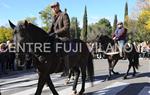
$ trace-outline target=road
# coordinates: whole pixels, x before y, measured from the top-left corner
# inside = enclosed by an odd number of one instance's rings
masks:
[[[150,72],[149,74],[150,68],[150,60],[140,59],[140,67],[136,76],[134,77],[133,78],[130,74],[128,78],[129,79],[123,80],[123,76],[127,70],[128,65],[128,61],[126,60],[120,60],[116,66],[114,70],[120,73],[120,75],[114,75],[109,81],[105,81],[106,78],[108,73],[108,65],[107,60],[103,59],[96,59],[98,60],[94,60],[95,74],[94,88],[89,85],[91,84],[87,82],[86,85],[86,89],[85,94],[88,95],[150,95]],[[25,72],[27,73],[23,73],[14,75],[7,76],[0,78],[0,87],[2,95],[34,95],[34,93],[36,89],[38,78],[37,74],[34,72]],[[66,86],[64,84],[64,80],[65,82],[66,78],[61,78],[60,73],[58,74],[52,74],[51,77],[55,86],[57,90],[60,95],[71,95],[72,83]],[[51,95],[51,92],[48,87],[45,86],[43,90],[42,95]],[[78,91],[79,90],[81,85],[79,81]],[[130,72],[131,74],[132,72],[132,68]]]

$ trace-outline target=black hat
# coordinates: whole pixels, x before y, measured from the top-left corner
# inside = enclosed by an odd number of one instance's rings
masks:
[[[117,25],[123,25],[123,23],[122,22],[118,22]]]
[[[59,2],[55,2],[51,4],[51,8],[56,7],[54,6],[59,6]]]

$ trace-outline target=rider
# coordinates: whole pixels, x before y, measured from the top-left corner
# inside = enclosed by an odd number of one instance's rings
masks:
[[[118,22],[117,24],[117,28],[114,35],[113,36],[113,40],[117,41],[119,46],[120,56],[122,58],[126,57],[125,56],[124,51],[123,53],[124,46],[127,40],[127,29],[125,28],[124,27],[122,22]]]
[[[54,2],[51,6],[52,10],[54,13],[52,24],[51,28],[50,26],[48,33],[49,31],[49,34],[54,33],[56,34],[56,37],[63,41],[65,41],[69,39],[70,37],[70,31],[69,33],[70,27],[70,20],[68,14],[66,12],[62,12],[60,9],[60,4],[58,2]]]
[[[53,2],[55,3],[51,4],[51,8],[54,13],[52,24],[48,31],[49,35],[55,34],[55,37],[59,39],[64,43],[69,40],[70,36],[70,31],[69,33],[70,27],[70,20],[68,14],[65,12],[63,12],[61,11],[59,2]],[[69,55],[64,56],[64,54],[63,56],[61,52],[62,61],[65,65],[65,69],[66,68],[63,74],[65,75],[65,73],[68,73]]]

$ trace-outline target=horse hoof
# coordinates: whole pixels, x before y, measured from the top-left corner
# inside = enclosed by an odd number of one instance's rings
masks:
[[[121,74],[118,72],[113,73],[116,75],[117,75]]]
[[[137,74],[133,74],[132,77],[135,77],[136,75]]]
[[[72,91],[72,94],[70,95],[77,95],[77,91]]]
[[[65,81],[64,85],[70,84],[69,83],[68,79],[67,81]]]
[[[84,95],[84,93],[77,93],[79,94],[75,94],[78,95]]]
[[[126,77],[125,75],[123,79],[127,79],[127,75]]]

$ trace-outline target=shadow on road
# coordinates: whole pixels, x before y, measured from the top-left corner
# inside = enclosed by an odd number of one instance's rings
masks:
[[[138,78],[145,77],[150,77],[150,73],[149,72],[143,73],[139,73],[137,72],[136,76],[133,77],[132,74],[134,73],[129,73],[127,80],[128,79]],[[112,75],[112,77],[108,80],[114,80],[120,78],[124,79],[123,78],[123,76],[127,73],[123,73],[116,75]],[[95,76],[95,81],[102,80],[106,81],[106,78],[109,76],[107,75],[98,75],[100,76]]]
[[[150,87],[150,83],[144,82],[146,83],[135,83],[127,85],[127,84],[115,87],[107,88],[92,92],[87,93],[84,95],[138,95],[143,88],[146,87]],[[145,92],[141,95],[149,95],[148,91],[143,91]]]

